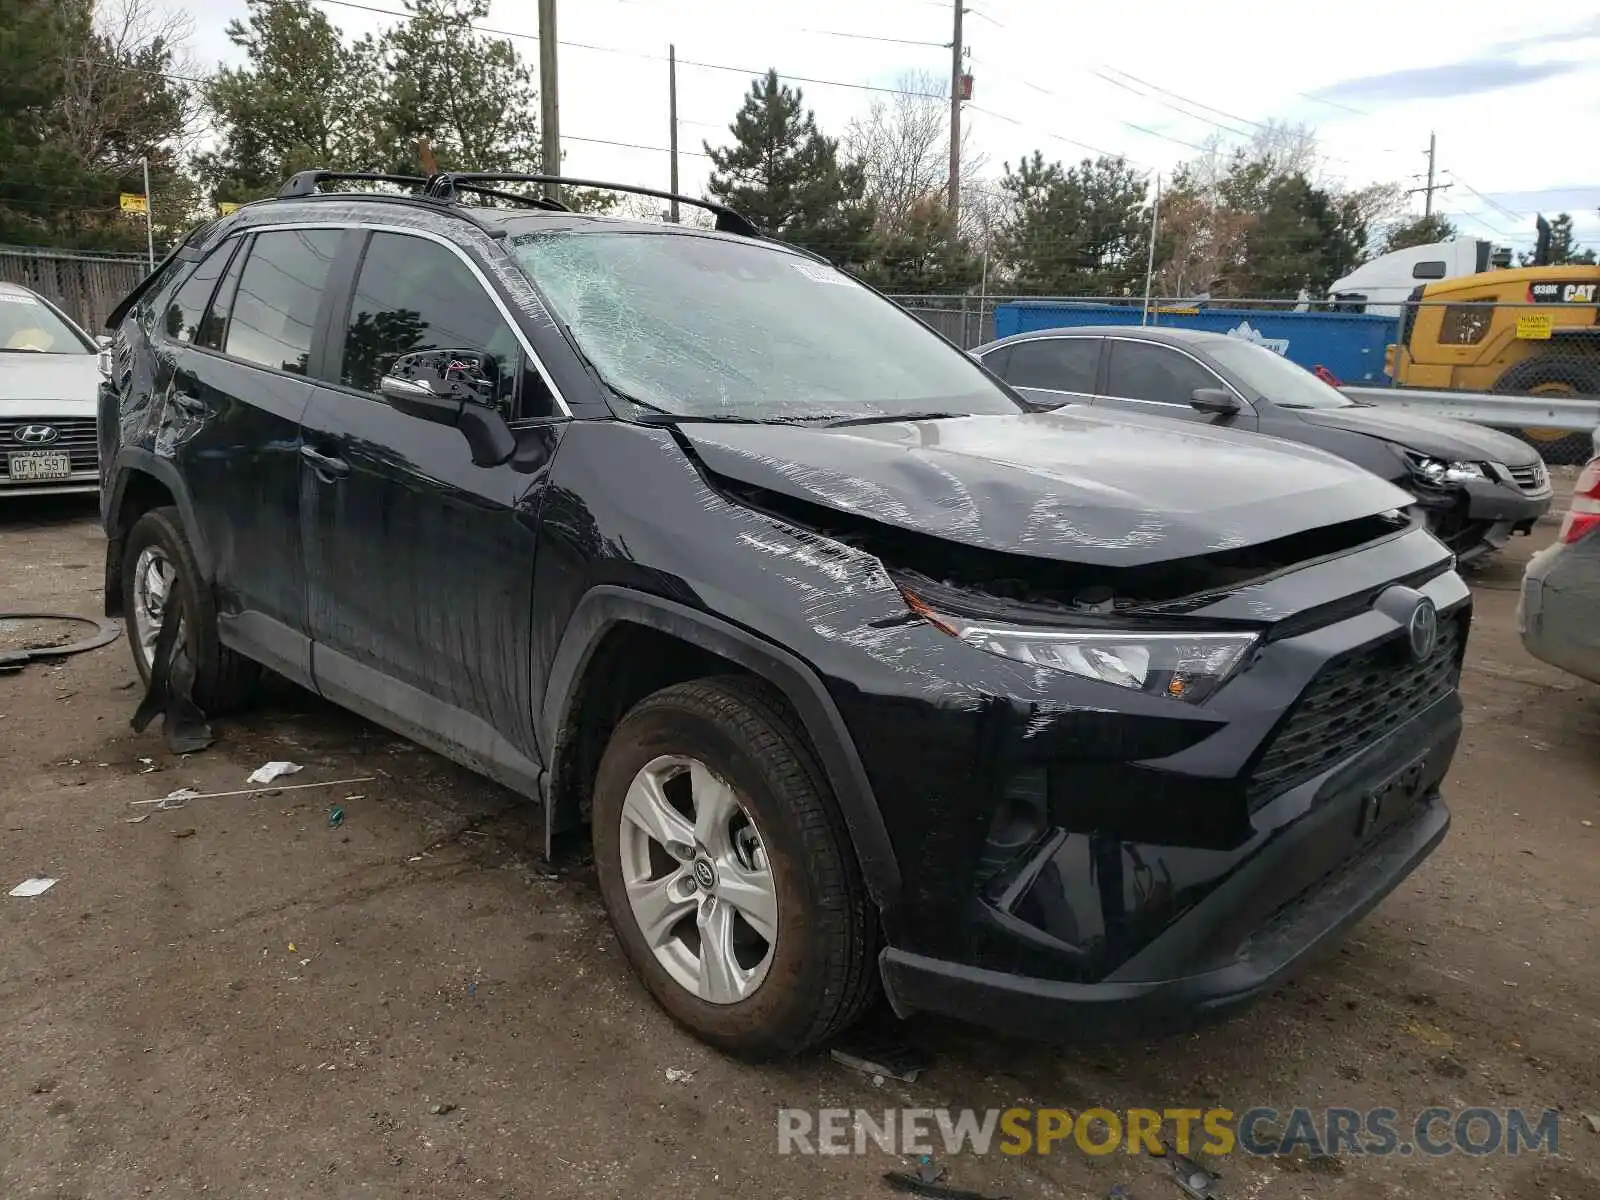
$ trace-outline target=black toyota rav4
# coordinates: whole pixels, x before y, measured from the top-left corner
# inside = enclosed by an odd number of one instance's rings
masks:
[[[196,232],[111,318],[114,346],[100,412],[108,612],[125,615],[138,668],[148,677],[164,623],[178,621],[200,706],[216,712],[243,702],[262,665],[540,801],[548,843],[588,827],[604,901],[631,964],[669,1014],[710,1043],[752,1057],[799,1051],[845,1026],[882,990],[898,1013],[930,1010],[1042,1035],[1155,1030],[1228,1009],[1268,989],[1359,919],[1440,843],[1449,820],[1438,793],[1462,728],[1458,685],[1470,600],[1448,552],[1407,512],[1404,492],[1328,454],[1254,436],[1093,409],[1039,410],[886,298],[714,204],[715,229],[593,218],[511,189],[541,178],[443,174],[388,195],[320,190],[337,176],[314,172]]]

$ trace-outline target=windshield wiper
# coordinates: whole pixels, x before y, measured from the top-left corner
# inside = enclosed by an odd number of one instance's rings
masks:
[[[21,353],[44,354],[50,352],[33,347],[0,347],[0,353]]]
[[[930,411],[899,414],[881,414],[834,419],[824,422],[824,428],[830,428],[865,425],[874,423],[962,418],[972,415],[968,413]]]

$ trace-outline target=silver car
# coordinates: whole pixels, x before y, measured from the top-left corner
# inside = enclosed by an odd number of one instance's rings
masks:
[[[98,491],[98,463],[96,416],[100,344],[48,300],[23,286],[0,282],[0,496]]]
[[[1518,613],[1519,631],[1526,649],[1536,658],[1588,680],[1600,683],[1600,455],[1583,467],[1574,487],[1572,502],[1555,543],[1533,557],[1525,571]]]

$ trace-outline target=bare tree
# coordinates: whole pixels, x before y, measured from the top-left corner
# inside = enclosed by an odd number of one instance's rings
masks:
[[[876,205],[878,232],[892,236],[901,232],[916,203],[948,187],[949,107],[949,80],[923,71],[903,74],[894,83],[895,95],[875,98],[867,114],[850,123],[842,143],[848,157],[864,164],[867,179],[867,199]],[[986,164],[986,157],[973,150],[964,134],[962,141],[962,178],[975,179]]]

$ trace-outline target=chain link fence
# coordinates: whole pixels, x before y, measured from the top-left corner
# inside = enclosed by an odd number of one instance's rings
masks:
[[[112,309],[147,273],[146,255],[97,254],[25,247],[0,247],[0,281],[20,284],[45,296],[91,333],[99,332]]]

